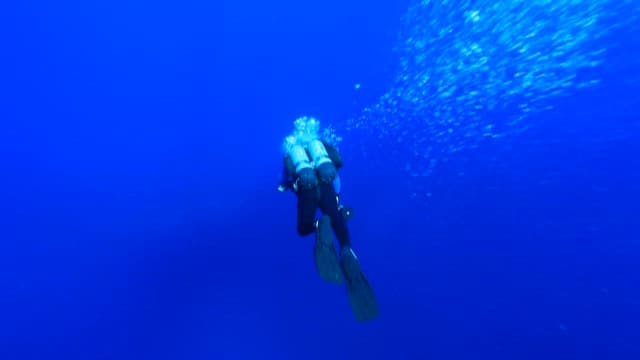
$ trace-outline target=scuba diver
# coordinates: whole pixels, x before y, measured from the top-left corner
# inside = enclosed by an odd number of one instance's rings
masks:
[[[378,306],[376,297],[361,268],[358,258],[352,248],[347,223],[354,211],[340,203],[340,178],[338,172],[343,166],[342,159],[337,149],[319,135],[319,121],[311,117],[300,117],[294,121],[294,132],[286,137],[283,145],[284,157],[284,165],[283,178],[278,189],[282,192],[290,190],[297,195],[297,231],[303,237],[315,232],[314,259],[316,268],[321,278],[327,281],[338,284],[345,282],[348,296],[356,319],[362,321],[374,319],[378,314]],[[338,258],[333,237],[334,233],[340,247],[340,257]],[[320,217],[316,216],[320,209]]]

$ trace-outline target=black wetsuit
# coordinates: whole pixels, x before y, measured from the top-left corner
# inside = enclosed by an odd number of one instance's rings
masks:
[[[342,247],[350,246],[350,235],[346,224],[346,220],[339,208],[338,194],[337,194],[333,184],[319,181],[317,187],[308,189],[304,188],[294,188],[293,184],[297,181],[297,176],[291,159],[287,156],[285,160],[283,185],[295,191],[298,199],[297,210],[298,215],[297,224],[298,233],[303,236],[309,235],[315,231],[316,213],[318,208],[331,219],[331,225],[338,241]],[[323,143],[330,158],[338,171],[342,166],[342,159],[336,148],[325,142]]]

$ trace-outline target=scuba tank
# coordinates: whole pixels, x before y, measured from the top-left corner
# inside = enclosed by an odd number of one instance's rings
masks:
[[[318,167],[323,164],[331,161],[329,157],[328,153],[326,149],[321,141],[316,139],[310,142],[307,147],[310,155],[315,167]]]
[[[320,181],[327,183],[331,183],[337,175],[337,171],[335,166],[331,160],[325,147],[321,141],[316,139],[310,142],[307,147],[313,161],[314,166],[318,173]]]
[[[297,143],[295,137],[291,136],[286,138],[285,143],[285,152],[291,160],[291,162],[295,168],[295,173],[299,176],[293,188],[300,186],[303,188],[313,188],[317,185],[318,180],[311,161],[305,149],[301,144]]]
[[[312,168],[310,160],[304,148],[300,145],[294,145],[289,149],[288,154],[290,157],[295,168],[297,175],[304,169],[308,168]]]

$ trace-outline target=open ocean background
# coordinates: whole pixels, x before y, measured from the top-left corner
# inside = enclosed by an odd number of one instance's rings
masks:
[[[0,360],[101,359],[362,359],[507,360],[571,359],[640,360],[640,3],[636,0],[559,0],[287,1],[8,1],[0,14],[2,49],[0,80]],[[343,202],[356,208],[350,227],[354,247],[379,298],[381,314],[374,322],[355,322],[343,288],[323,282],[315,272],[312,256],[313,239],[296,235],[295,196],[276,192],[282,169],[281,144],[296,117],[313,115],[341,137]]]

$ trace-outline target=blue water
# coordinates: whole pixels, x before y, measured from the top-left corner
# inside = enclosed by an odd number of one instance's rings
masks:
[[[640,3],[630,0],[485,1],[453,0],[366,2],[329,1],[308,3],[288,1],[256,2],[9,2],[0,16],[3,37],[0,148],[2,156],[0,258],[0,359],[640,359],[640,229]],[[343,288],[320,281],[312,262],[313,239],[297,236],[295,196],[276,192],[282,165],[280,146],[297,116],[312,115],[341,136],[343,201],[356,209],[350,225],[354,247],[379,298],[381,314],[375,322],[355,322]]]

